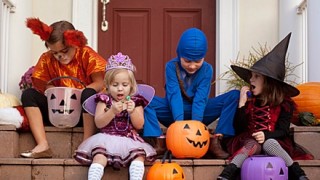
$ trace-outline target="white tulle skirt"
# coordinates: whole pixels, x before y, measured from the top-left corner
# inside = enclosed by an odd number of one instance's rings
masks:
[[[136,140],[132,138],[102,133],[99,133],[94,135],[82,142],[76,151],[74,158],[82,164],[86,164],[88,165],[92,163],[93,157],[97,154],[103,154],[107,159],[107,164],[112,166],[116,169],[119,169],[121,167],[128,167],[131,161],[140,156],[145,157],[145,161],[153,162],[156,157],[156,151],[152,146],[147,143]]]

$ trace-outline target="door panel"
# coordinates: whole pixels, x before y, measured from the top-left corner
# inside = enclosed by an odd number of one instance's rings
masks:
[[[139,83],[145,83],[153,86],[156,90],[156,94],[160,96],[164,96],[164,79],[165,63],[176,56],[176,49],[177,43],[182,32],[186,29],[192,27],[196,27],[203,30],[207,36],[209,49],[205,60],[215,67],[215,1],[213,0],[121,0],[110,0],[106,7],[106,19],[108,22],[108,31],[102,31],[100,27],[102,19],[102,4],[99,3],[98,26],[98,52],[105,58],[120,51],[125,54],[129,55],[137,69],[136,78]],[[212,94],[214,94],[214,87],[212,87]]]

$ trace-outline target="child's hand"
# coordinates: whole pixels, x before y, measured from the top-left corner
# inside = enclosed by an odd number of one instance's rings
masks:
[[[258,143],[262,144],[262,142],[263,144],[265,140],[265,136],[264,132],[260,131],[257,132],[252,134],[252,135]]]
[[[120,101],[116,102],[114,100],[111,106],[111,110],[112,110],[114,114],[118,114],[123,111],[123,102]]]
[[[135,108],[135,102],[130,99],[131,100],[129,100],[125,102],[127,105],[127,110],[130,115],[134,110]]]
[[[239,104],[238,107],[240,108],[244,106],[248,99],[247,94],[247,92],[251,89],[247,86],[243,86],[241,89],[240,94]]]

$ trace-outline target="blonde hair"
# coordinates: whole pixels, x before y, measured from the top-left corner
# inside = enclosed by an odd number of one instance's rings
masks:
[[[137,83],[135,77],[134,72],[130,70],[122,68],[114,68],[116,69],[111,69],[107,71],[106,72],[104,79],[104,81],[106,86],[106,90],[109,94],[108,89],[109,87],[114,80],[115,76],[120,73],[127,72],[128,74],[131,85],[130,90],[130,96],[135,94],[137,91]]]

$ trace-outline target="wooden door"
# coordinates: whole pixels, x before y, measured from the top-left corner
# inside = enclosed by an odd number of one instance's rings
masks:
[[[108,22],[108,31],[101,31],[101,22],[103,19],[103,8],[102,3],[99,3],[98,26],[98,52],[106,59],[111,55],[120,52],[129,55],[133,62],[137,68],[136,76],[138,83],[143,83],[151,85],[156,89],[156,94],[160,96],[164,96],[164,86],[165,82],[164,77],[165,63],[176,56],[176,49],[177,43],[182,32],[186,29],[192,27],[196,27],[204,31],[208,39],[208,45],[209,49],[205,60],[215,67],[215,59],[216,9],[216,4],[215,0],[111,0],[106,6],[105,18]],[[212,94],[214,94],[214,87],[212,87]]]

